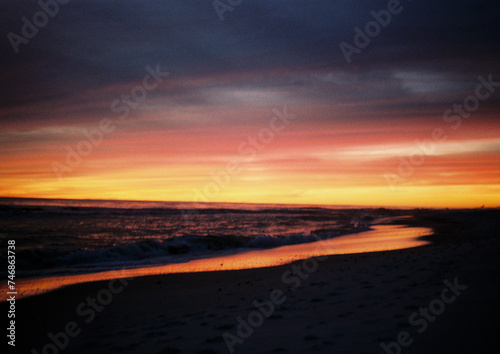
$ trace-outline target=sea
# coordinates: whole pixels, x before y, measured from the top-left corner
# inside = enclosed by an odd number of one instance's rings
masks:
[[[16,250],[16,278],[26,278],[91,273],[119,269],[153,266],[186,262],[196,259],[213,257],[252,250],[265,249],[324,240],[347,234],[369,230],[370,224],[381,218],[403,214],[404,210],[395,210],[349,206],[328,206],[264,204],[198,203],[135,201],[40,199],[0,198],[0,257],[3,264],[7,264],[7,240],[15,240]],[[0,274],[5,275],[7,267],[2,267]]]

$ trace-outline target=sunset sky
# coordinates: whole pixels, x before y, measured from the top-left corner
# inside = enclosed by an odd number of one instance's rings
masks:
[[[0,88],[0,197],[16,197],[282,203],[386,206],[457,207],[500,207],[500,4],[496,1],[346,1],[244,0],[219,14],[211,1],[182,0],[166,1],[72,1],[62,4],[47,0],[49,16],[38,13],[43,10],[36,1],[2,0]],[[359,31],[372,31],[373,37],[361,38]],[[344,56],[346,44],[357,51]],[[385,25],[373,24],[377,15]]]

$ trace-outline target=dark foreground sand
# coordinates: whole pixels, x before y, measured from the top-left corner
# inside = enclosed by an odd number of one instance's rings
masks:
[[[470,211],[419,211],[411,224],[435,228],[431,245],[412,249],[364,254],[333,256],[319,262],[297,262],[293,265],[301,274],[291,275],[292,265],[261,269],[189,274],[176,274],[136,278],[127,282],[107,281],[74,285],[43,295],[17,301],[16,347],[7,349],[11,353],[64,353],[230,353],[222,335],[233,340],[235,353],[400,353],[431,353],[498,353],[500,348],[496,326],[500,318],[500,210],[474,210]],[[112,294],[109,304],[92,309],[87,300],[99,294],[103,303],[108,301],[107,294]],[[62,349],[57,349],[48,335],[49,331],[56,336]],[[267,317],[257,310],[254,301],[267,304],[262,308]],[[5,302],[0,305],[1,312],[6,316],[8,306]],[[239,317],[254,324],[255,328],[237,321]],[[270,306],[269,297],[282,304]],[[432,305],[427,315],[419,311]],[[389,346],[386,352],[379,346],[382,342]],[[79,333],[73,337],[61,333],[66,329],[69,334]],[[460,284],[449,291],[450,283]],[[404,347],[394,343],[399,338]]]

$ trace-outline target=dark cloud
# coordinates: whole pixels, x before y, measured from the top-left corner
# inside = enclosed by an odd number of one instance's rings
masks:
[[[401,1],[402,10],[360,54],[353,55],[351,64],[347,63],[339,47],[340,42],[353,43],[355,25],[362,28],[372,19],[369,11],[386,9],[387,2],[359,1],[253,1],[245,0],[231,12],[225,12],[225,20],[221,22],[210,1],[96,1],[71,1],[66,5],[60,5],[59,13],[48,22],[30,42],[19,46],[19,53],[15,54],[7,38],[9,32],[20,34],[23,15],[30,19],[40,9],[35,1],[3,1],[0,10],[3,14],[1,32],[3,37],[0,76],[2,83],[0,93],[3,109],[81,97],[80,106],[87,102],[93,106],[91,91],[141,80],[145,73],[145,67],[159,64],[177,80],[192,80],[209,76],[211,80],[209,86],[217,86],[219,77],[223,85],[248,85],[244,73],[254,73],[260,82],[249,80],[252,86],[285,86],[327,100],[332,96],[332,104],[340,96],[346,101],[401,97],[413,95],[393,73],[399,71],[412,71],[426,73],[446,73],[458,80],[474,80],[479,74],[498,73],[500,3],[493,1],[471,2],[467,0],[422,2]],[[173,89],[178,100],[185,93],[184,102],[204,101],[207,97],[198,95],[200,88],[194,85]],[[345,73],[346,77],[361,80],[366,85],[323,81],[313,76],[327,77],[331,72]],[[2,114],[3,119],[44,119],[37,114],[20,117],[10,109]],[[108,102],[122,93],[118,91],[100,99]],[[226,77],[234,77],[235,82],[229,83]],[[174,93],[165,89],[162,94]]]

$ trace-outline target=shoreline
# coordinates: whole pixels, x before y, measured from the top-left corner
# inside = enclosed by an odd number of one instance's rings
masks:
[[[408,332],[413,342],[403,349],[403,353],[440,352],[487,352],[489,345],[497,345],[493,324],[500,312],[497,300],[500,295],[500,243],[495,235],[499,226],[500,210],[478,210],[460,211],[441,210],[417,212],[414,221],[404,220],[405,224],[432,227],[436,234],[424,237],[434,243],[420,247],[400,250],[330,256],[299,281],[285,283],[282,276],[294,267],[303,265],[304,260],[276,267],[214,272],[156,275],[139,277],[124,283],[104,281],[72,285],[44,294],[17,301],[17,347],[26,352],[35,349],[41,353],[44,346],[52,343],[47,333],[60,334],[69,322],[74,322],[81,333],[69,338],[66,353],[118,353],[122,352],[147,353],[229,353],[223,334],[238,335],[239,317],[248,323],[249,315],[256,311],[255,300],[259,305],[272,298],[273,289],[282,292],[272,314],[251,330],[253,334],[234,345],[235,353],[271,352],[382,353],[381,343],[391,345],[402,331]],[[427,321],[427,329],[420,334],[409,322],[409,317],[422,306],[427,306],[439,297],[446,279],[453,284],[455,278],[467,288],[432,321]],[[87,300],[104,294],[103,289],[116,289],[109,304],[101,305],[101,311],[93,311]]]
[[[204,258],[194,259],[188,262],[121,269],[79,274],[29,278],[22,278],[17,280],[17,299],[40,295],[67,286],[78,284],[121,278],[126,278],[170,274],[203,273],[213,271],[223,271],[265,268],[287,265],[310,258],[343,254],[360,254],[372,252],[395,250],[422,246],[428,243],[423,237],[433,233],[432,229],[420,227],[416,225],[409,227],[405,222],[408,218],[398,217],[384,218],[382,222],[373,223],[367,230],[357,230],[324,240],[264,249],[252,249]],[[1,291],[6,292],[5,284],[2,284]],[[2,302],[7,301],[2,298]]]

